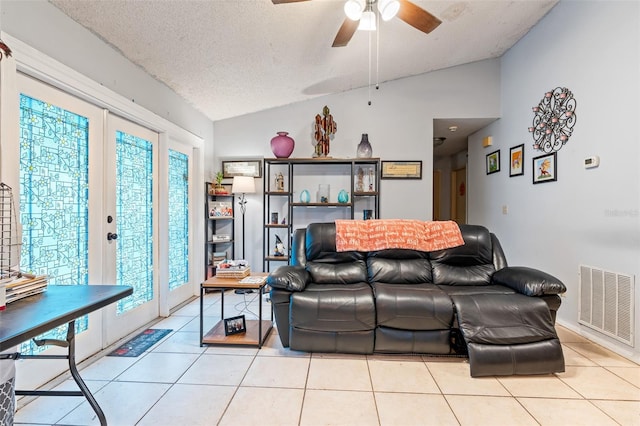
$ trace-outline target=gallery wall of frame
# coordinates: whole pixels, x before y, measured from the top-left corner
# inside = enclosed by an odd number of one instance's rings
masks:
[[[557,152],[543,154],[532,158],[532,183],[535,184],[557,181]],[[511,147],[509,151],[509,177],[523,176],[525,173],[525,152],[524,143],[516,146]],[[486,175],[500,172],[500,149],[486,154]]]

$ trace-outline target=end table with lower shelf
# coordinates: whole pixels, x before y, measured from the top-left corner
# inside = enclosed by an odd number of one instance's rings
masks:
[[[271,307],[270,319],[266,320],[262,319],[262,315],[267,273],[253,273],[248,276],[256,278],[263,277],[264,281],[257,283],[241,283],[242,278],[222,278],[216,275],[201,283],[200,288],[200,346],[209,345],[241,345],[262,347],[273,327],[273,310]],[[224,321],[224,299],[226,290],[236,290],[240,289],[245,290],[249,289],[258,291],[258,319],[246,319],[246,332],[232,335],[225,335]],[[221,320],[214,325],[205,335],[204,333],[204,320],[203,313],[204,297],[206,289],[215,289],[221,291]]]

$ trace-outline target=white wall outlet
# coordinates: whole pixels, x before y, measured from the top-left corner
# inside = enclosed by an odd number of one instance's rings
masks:
[[[503,215],[507,215],[508,213],[508,207],[507,205],[503,205],[502,208],[502,213]]]

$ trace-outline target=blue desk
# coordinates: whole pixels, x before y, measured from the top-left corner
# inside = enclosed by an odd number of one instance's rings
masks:
[[[75,320],[83,316],[117,301],[133,293],[133,289],[128,286],[77,285],[67,286],[60,286],[50,285],[45,292],[8,304],[5,310],[0,312],[0,352],[10,349],[22,343],[56,327],[67,324],[67,335],[65,340],[58,340],[46,339],[36,343],[68,347],[68,355],[15,355],[19,358],[57,359],[61,358],[68,359],[69,368],[71,375],[79,387],[81,391],[32,391],[16,390],[16,395],[48,396],[84,396],[96,413],[102,426],[107,424],[104,413],[82,379],[77,369],[75,358]]]

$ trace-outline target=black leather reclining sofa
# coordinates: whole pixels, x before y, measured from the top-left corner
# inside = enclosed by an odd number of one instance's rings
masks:
[[[291,265],[282,266],[270,274],[268,279],[277,327],[283,346],[300,351],[368,354],[375,353],[409,353],[468,356],[472,376],[546,374],[564,371],[564,360],[561,346],[554,327],[556,313],[561,303],[560,294],[566,291],[564,284],[549,274],[528,267],[509,267],[497,237],[482,226],[460,225],[465,245],[433,252],[398,249],[363,252],[358,251],[336,252],[336,227],[334,223],[315,223],[294,232]]]

